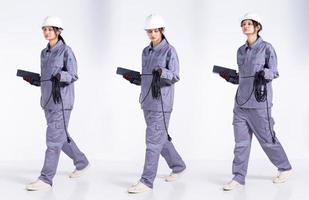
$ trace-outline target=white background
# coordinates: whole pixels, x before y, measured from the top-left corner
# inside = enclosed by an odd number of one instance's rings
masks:
[[[90,159],[121,161],[134,160],[143,161],[145,150],[145,124],[138,100],[140,88],[130,84],[115,74],[117,66],[141,70],[141,50],[150,43],[143,29],[144,18],[151,13],[161,14],[166,20],[166,35],[169,41],[177,50],[180,61],[180,75],[181,81],[177,83],[176,89],[174,109],[170,123],[170,133],[178,150],[185,160],[213,159],[218,160],[232,160],[234,142],[232,122],[232,111],[236,86],[227,83],[211,72],[213,64],[236,68],[236,51],[245,41],[245,36],[241,32],[239,18],[248,11],[256,11],[262,16],[264,29],[261,34],[264,39],[274,45],[278,56],[280,78],[273,82],[274,92],[274,100],[273,115],[276,122],[275,129],[279,138],[291,160],[308,158],[309,148],[309,107],[308,82],[309,46],[305,36],[309,36],[308,18],[309,3],[305,0],[262,0],[254,1],[236,0],[232,1],[214,0],[159,0],[155,1],[141,0],[70,0],[65,1],[61,0],[44,1],[34,0],[22,1],[1,1],[0,12],[1,41],[0,54],[0,82],[1,94],[0,103],[1,107],[0,124],[0,161],[17,160],[43,160],[45,148],[45,136],[46,122],[39,103],[40,89],[30,85],[15,76],[17,68],[38,72],[40,68],[40,51],[48,44],[42,36],[41,23],[47,15],[55,15],[61,17],[64,22],[63,36],[67,43],[74,51],[78,61],[79,80],[75,84],[76,93],[75,106],[72,114],[69,131],[76,142]],[[254,138],[251,159],[267,159]]]

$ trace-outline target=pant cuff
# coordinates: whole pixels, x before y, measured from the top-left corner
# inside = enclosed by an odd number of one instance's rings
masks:
[[[50,181],[41,176],[38,178],[38,179],[52,186],[53,185],[52,181]]]
[[[183,172],[186,168],[187,167],[183,167],[183,168],[175,170],[172,170],[173,173],[179,173]]]
[[[144,178],[141,178],[140,181],[141,182],[147,186],[151,188],[153,188],[153,184],[149,183],[149,181],[145,181]]]
[[[245,178],[241,176],[236,176],[238,175],[234,176],[232,180],[236,181],[241,184],[244,185],[245,185]]]

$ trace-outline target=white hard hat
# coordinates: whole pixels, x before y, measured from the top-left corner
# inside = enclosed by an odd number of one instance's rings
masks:
[[[242,17],[241,22],[245,20],[253,20],[261,24],[262,24],[262,22],[260,16],[256,13],[252,12],[248,12],[250,13],[247,13]]]
[[[53,16],[49,16],[45,18],[43,22],[42,27],[49,26],[55,27],[59,28],[63,30],[63,25],[62,20],[58,17]]]
[[[160,15],[154,14],[152,14],[148,16],[145,20],[145,24],[144,28],[145,30],[150,29],[163,28],[165,27],[165,23],[163,19]]]

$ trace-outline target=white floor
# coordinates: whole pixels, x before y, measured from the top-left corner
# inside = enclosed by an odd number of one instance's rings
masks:
[[[36,200],[40,199],[49,200],[82,200],[86,199],[93,200],[99,199],[112,200],[139,199],[156,200],[172,199],[178,200],[187,199],[194,200],[198,199],[211,200],[271,200],[308,200],[308,185],[309,175],[308,171],[309,167],[309,161],[302,160],[292,161],[294,172],[293,178],[288,182],[283,184],[277,185],[272,184],[271,178],[276,172],[275,168],[270,164],[268,160],[258,161],[251,161],[248,174],[245,190],[239,191],[225,192],[221,190],[223,184],[231,178],[231,161],[195,161],[187,162],[187,171],[178,181],[171,183],[164,182],[164,176],[168,174],[169,170],[161,158],[161,161],[153,191],[145,194],[131,195],[126,192],[127,187],[138,180],[140,175],[143,163],[135,162],[113,162],[93,161],[90,169],[84,176],[78,179],[70,180],[67,175],[72,169],[72,164],[66,160],[60,162],[57,175],[54,180],[54,184],[53,189],[47,192],[29,192],[24,189],[27,183],[34,180],[38,176],[42,163],[37,161],[19,162],[0,162],[0,200]]]

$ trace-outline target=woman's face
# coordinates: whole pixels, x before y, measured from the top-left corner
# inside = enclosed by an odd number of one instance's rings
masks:
[[[254,27],[253,21],[251,20],[245,20],[241,22],[241,25],[243,33],[248,36],[248,35],[257,34],[257,33],[259,29],[258,25],[257,27]]]
[[[49,26],[44,27],[42,28],[43,32],[43,34],[46,40],[53,40],[57,38],[57,34],[58,34],[60,33],[56,33],[53,27]]]
[[[160,41],[161,41],[162,37],[162,35],[159,29],[147,29],[146,31],[148,36],[151,41],[151,42],[156,43]]]

